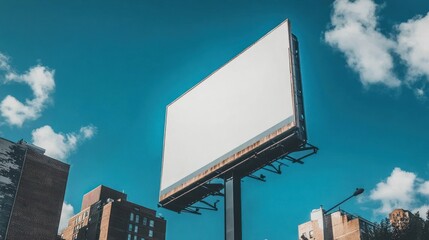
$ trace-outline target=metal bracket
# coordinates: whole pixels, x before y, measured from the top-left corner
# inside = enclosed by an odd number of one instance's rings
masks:
[[[183,209],[182,208],[181,212],[178,213],[181,213],[182,212],[194,214],[198,215],[202,215],[201,214],[199,211],[199,209],[195,209],[191,207],[187,207]]]
[[[304,143],[306,144],[302,147],[292,152],[287,153],[282,157],[277,160],[288,160],[292,162],[293,163],[297,163],[304,164],[303,159],[312,155],[316,154],[318,150],[318,148],[308,143]],[[296,157],[295,157],[290,154],[297,154],[305,152],[304,153],[306,154]],[[283,148],[285,148],[285,146],[281,144],[279,145]]]
[[[288,165],[281,162],[277,160],[277,161],[274,162],[269,164],[262,168],[263,169],[270,172],[277,174],[281,175],[280,174],[282,173],[281,168],[283,166],[289,167]],[[277,163],[276,165],[273,163]]]
[[[290,166],[281,161],[286,160],[290,161],[293,163],[298,163],[303,164],[303,159],[317,153],[318,148],[308,143],[304,143],[296,149],[291,150],[280,144],[273,146],[273,148],[280,147],[283,153],[276,159],[262,167],[258,169],[263,170],[277,174],[282,174],[282,166],[290,167]],[[218,211],[217,204],[220,200],[217,200],[211,203],[204,199],[209,196],[218,196],[225,197],[225,193],[221,191],[225,189],[225,185],[217,183],[208,183],[200,186],[203,193],[200,201],[197,201],[190,204],[185,204],[178,207],[176,211],[179,213],[183,212],[188,213],[200,215],[203,214],[199,211],[201,210]],[[245,176],[262,182],[266,182],[266,176],[262,174],[254,175],[257,170]],[[260,157],[258,153],[254,153],[254,155],[250,157],[258,160]]]
[[[277,174],[282,174],[281,166],[289,167],[290,166],[280,161],[287,160],[293,163],[297,163],[304,164],[303,159],[317,153],[318,148],[310,144],[306,143],[304,145],[297,149],[291,152],[287,152],[285,151],[283,155],[274,161],[261,168],[261,169]],[[250,174],[246,176],[266,183],[266,176],[262,174],[258,175]],[[283,149],[288,149],[284,145],[278,144],[277,146]],[[257,154],[254,154],[253,157],[258,158]]]
[[[261,168],[260,169],[277,174],[282,174],[282,170],[281,167],[284,166],[288,167],[290,166],[280,161],[287,160],[293,163],[297,163],[304,164],[303,159],[317,153],[318,148],[308,143],[306,143],[299,148],[289,152],[285,151],[283,155],[277,159]],[[266,182],[266,176],[262,174],[258,176],[252,173],[246,176],[252,178],[259,181]],[[283,145],[278,143],[277,147],[281,147],[283,149],[288,149]],[[254,158],[258,158],[256,152],[253,156]]]
[[[217,203],[221,200],[217,200],[212,204],[208,203],[207,201],[201,200],[200,203],[205,205],[203,206],[196,206],[194,207],[198,209],[199,211],[200,209],[207,210],[216,211],[218,210],[217,205]]]
[[[256,176],[252,174],[248,175],[247,177],[257,180],[264,182],[266,182],[266,176],[262,174],[261,174],[258,176]]]
[[[202,210],[218,211],[217,205],[217,203],[221,200],[217,200],[212,204],[206,201],[203,200],[199,201],[199,203],[204,205],[200,206],[202,205],[197,206],[195,205],[189,206],[183,209],[182,212],[190,213],[198,215],[199,215],[203,214],[199,211]]]

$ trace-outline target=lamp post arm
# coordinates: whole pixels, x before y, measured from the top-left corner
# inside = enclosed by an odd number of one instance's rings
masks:
[[[347,201],[353,197],[355,196],[353,195],[351,195],[351,196],[342,201],[331,208],[324,212],[325,216],[327,214],[334,209],[340,205]]]
[[[323,214],[326,215],[331,211],[343,203],[354,197],[363,193],[364,191],[364,189],[362,188],[357,188],[353,194],[339,203],[334,206],[326,211],[325,210]]]

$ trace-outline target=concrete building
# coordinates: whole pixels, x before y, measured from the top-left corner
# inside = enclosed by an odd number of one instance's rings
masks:
[[[415,218],[415,217],[410,211],[402,209],[394,209],[389,215],[389,219],[392,226],[398,229],[403,229],[407,227],[411,220]]]
[[[311,211],[311,220],[298,226],[298,239],[301,240],[365,240],[369,239],[370,233],[373,229],[375,225],[371,222],[364,219],[341,210],[326,215],[322,207]]]
[[[0,240],[20,240],[24,239],[43,240],[54,240],[56,239],[69,169],[69,165],[44,155],[44,150],[36,146],[29,144],[22,140],[16,143],[0,138]]]
[[[69,220],[68,227],[62,233],[62,238],[66,240],[113,240],[117,239],[126,240],[165,240],[166,226],[166,221],[162,218],[156,216],[156,211],[127,201],[127,195],[120,192],[104,186],[100,186],[83,196],[81,211]]]

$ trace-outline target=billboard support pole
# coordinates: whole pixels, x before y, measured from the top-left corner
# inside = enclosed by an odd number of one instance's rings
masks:
[[[225,195],[225,240],[242,240],[242,227],[241,204],[241,176],[237,174],[233,172],[225,177],[224,191]]]

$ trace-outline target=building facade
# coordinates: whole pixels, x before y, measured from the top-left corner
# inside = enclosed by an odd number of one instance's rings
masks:
[[[340,210],[326,215],[322,207],[311,211],[311,220],[298,226],[298,239],[301,240],[365,240],[370,239],[370,234],[376,225],[358,216],[353,215],[344,211]]]
[[[120,192],[104,186],[100,186],[83,196],[81,212],[72,217],[69,221],[67,228],[63,231],[61,236],[65,240],[114,240],[119,239],[124,240],[165,240],[166,226],[166,222],[163,218],[156,216],[156,211],[131,202],[127,201],[127,195]]]
[[[22,140],[16,143],[0,138],[0,240],[20,240],[24,239],[45,240],[55,240],[57,235],[61,212],[69,170],[69,165],[44,155],[44,150],[36,146],[29,144]]]
[[[409,224],[415,217],[410,211],[402,209],[395,209],[389,214],[389,218],[390,222],[393,227],[401,230],[406,228]]]

